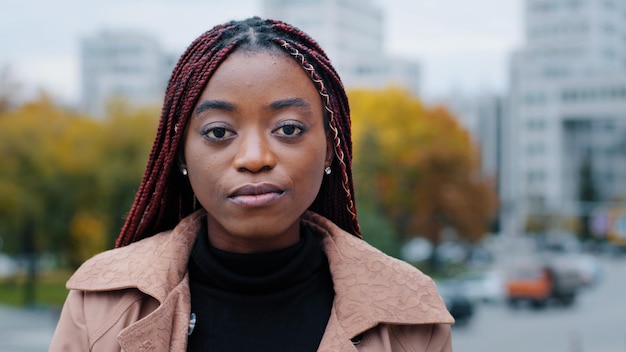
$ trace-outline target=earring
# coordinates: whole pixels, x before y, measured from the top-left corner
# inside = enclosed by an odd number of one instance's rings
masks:
[[[332,171],[331,167],[329,166],[324,169],[324,173],[327,175],[330,175]]]
[[[183,168],[182,171],[183,176],[187,176],[188,174],[188,170],[185,168]]]

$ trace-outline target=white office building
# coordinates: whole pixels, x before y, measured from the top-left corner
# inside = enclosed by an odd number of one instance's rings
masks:
[[[346,87],[381,88],[391,85],[400,86],[418,96],[420,88],[420,68],[417,62],[400,58],[393,58],[385,55],[383,45],[383,25],[384,17],[381,9],[374,5],[371,0],[325,0],[313,1],[291,0],[263,0],[264,16],[285,21],[301,29],[313,37],[326,52]]]
[[[626,0],[525,0],[525,46],[513,55],[511,63],[509,118],[502,138],[507,141],[503,150],[504,169],[501,187],[501,196],[511,215],[506,224],[508,232],[523,232],[528,215],[550,215],[573,217],[590,212],[598,205],[580,202],[579,193],[582,165],[587,158],[591,161],[593,182],[600,202],[607,203],[626,196]]]
[[[105,111],[107,102],[115,98],[122,98],[137,106],[162,103],[167,82],[175,63],[173,57],[163,52],[158,41],[153,37],[142,32],[121,31],[105,31],[84,39],[81,44],[82,107],[85,111],[100,117]]]
[[[481,167],[483,175],[496,179],[499,177],[501,165],[501,130],[501,123],[504,118],[504,99],[499,95],[490,93],[466,94],[453,93],[443,98],[434,101],[430,104],[437,105],[443,105],[452,115],[456,117],[460,124],[468,131],[479,148],[481,159]]]

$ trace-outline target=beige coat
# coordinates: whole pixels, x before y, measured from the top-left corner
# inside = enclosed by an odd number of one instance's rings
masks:
[[[206,213],[199,211],[184,219],[171,231],[164,232],[124,247],[99,254],[82,265],[66,284],[70,290],[50,347],[53,352],[100,351],[186,351],[190,312],[190,299],[187,266],[189,254]],[[325,236],[323,241],[334,285],[335,297],[329,320],[318,351],[451,351],[450,324],[454,322],[437,292],[432,280],[408,264],[389,257],[357,238],[345,232],[326,219],[309,211],[302,219],[306,224]]]

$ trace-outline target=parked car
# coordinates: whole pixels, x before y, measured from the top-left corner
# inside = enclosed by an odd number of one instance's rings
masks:
[[[503,301],[505,296],[505,280],[502,272],[494,269],[489,270],[471,271],[463,274],[458,277],[460,289],[467,298],[477,303],[497,303]]]
[[[467,325],[475,313],[475,303],[466,296],[461,289],[460,282],[455,279],[449,279],[447,280],[440,280],[436,282],[439,293],[445,303],[448,310],[455,320],[455,325],[460,326]]]
[[[588,254],[570,254],[556,260],[564,265],[568,265],[578,270],[582,286],[587,287],[591,287],[596,285],[602,280],[603,269],[596,257]]]
[[[553,301],[567,306],[573,304],[576,296],[581,286],[581,281],[579,273],[575,268],[559,263],[547,263],[538,261],[515,265],[510,271],[506,282],[506,293],[507,301],[511,307],[515,307],[524,302],[530,303],[531,307],[540,308],[545,307],[549,302]]]

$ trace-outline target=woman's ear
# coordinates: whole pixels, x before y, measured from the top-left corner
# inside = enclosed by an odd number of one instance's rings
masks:
[[[334,139],[333,136],[331,132],[327,132],[326,135],[327,148],[326,149],[325,167],[329,167],[333,164],[332,163],[334,157],[335,151]]]
[[[187,170],[187,168],[184,153],[184,149],[182,145],[181,146],[177,154],[177,162],[179,170],[186,176]]]
[[[181,133],[181,138],[178,146],[177,157],[177,161],[179,170],[182,172],[187,169],[186,161],[185,156],[185,144],[187,132],[187,131],[186,127]],[[178,133],[178,122],[175,126],[175,132]]]

